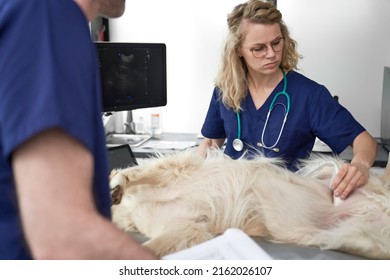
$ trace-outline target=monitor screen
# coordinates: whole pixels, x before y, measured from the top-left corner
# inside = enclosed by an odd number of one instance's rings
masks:
[[[134,155],[129,145],[125,144],[127,145],[122,145],[110,147],[108,147],[108,159],[110,173],[113,169],[124,169],[130,167],[137,166],[138,164]]]
[[[166,53],[166,45],[161,43],[124,43],[102,42],[96,42],[98,53],[100,73],[101,73],[102,91],[103,112],[122,111],[128,111],[136,109],[163,106],[167,104]]]

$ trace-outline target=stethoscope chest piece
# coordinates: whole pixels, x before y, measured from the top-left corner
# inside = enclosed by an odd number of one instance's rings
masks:
[[[237,139],[234,139],[232,144],[235,151],[236,150],[238,152],[242,151],[243,149],[243,143],[240,139],[236,138]]]

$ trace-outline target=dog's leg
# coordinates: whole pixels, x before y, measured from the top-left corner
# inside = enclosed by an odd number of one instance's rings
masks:
[[[131,185],[146,185],[163,187],[177,181],[190,180],[193,173],[197,171],[204,161],[198,154],[192,151],[188,151],[153,159],[149,163],[138,166],[114,171],[117,172],[109,177],[113,178],[116,173],[121,173]]]
[[[389,193],[384,189],[377,189],[376,192],[365,189],[357,189],[343,204],[335,208],[333,212],[323,220],[328,224],[327,228],[322,228],[312,239],[307,245],[316,246],[325,249],[337,250],[356,255],[377,259],[390,259],[390,220]]]
[[[329,230],[323,230],[310,242],[306,245],[318,246],[322,249],[342,251],[353,255],[357,255],[375,259],[390,259],[390,248],[389,250],[390,242],[390,226],[381,226],[375,225],[371,222],[367,222],[366,228],[364,225],[365,221],[361,220],[357,221],[352,221],[341,224],[336,228]]]

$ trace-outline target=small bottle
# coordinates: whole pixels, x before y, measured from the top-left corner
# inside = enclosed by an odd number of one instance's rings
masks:
[[[115,112],[114,115],[114,127],[115,133],[122,134],[124,133],[124,128],[123,113],[121,112]]]
[[[161,127],[160,118],[160,114],[156,113],[152,113],[154,114],[151,114],[151,128],[152,136],[156,138],[160,138],[161,136]]]
[[[138,121],[136,123],[136,133],[139,134],[143,134],[147,133],[145,131],[145,126],[143,117],[139,117]]]

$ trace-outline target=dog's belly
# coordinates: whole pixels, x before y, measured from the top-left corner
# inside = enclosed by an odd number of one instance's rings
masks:
[[[369,184],[353,192],[347,200],[337,206],[333,204],[332,192],[318,178],[301,176],[278,167],[266,161],[233,160],[221,158],[212,158],[202,162],[194,156],[183,154],[168,159],[169,165],[165,164],[164,158],[156,165],[144,170],[137,169],[125,171],[117,176],[124,176],[128,180],[115,180],[120,183],[125,182],[122,187],[126,194],[122,200],[123,208],[115,206],[114,217],[118,215],[117,225],[126,224],[126,228],[135,228],[152,239],[147,245],[161,252],[181,249],[190,244],[195,244],[223,232],[230,227],[240,228],[250,235],[264,237],[271,241],[315,246],[328,249],[337,249],[365,256],[377,258],[390,258],[390,196],[388,188],[384,188],[383,182],[370,180]],[[165,240],[170,240],[169,245],[161,248]],[[189,240],[179,244],[175,240]]]

